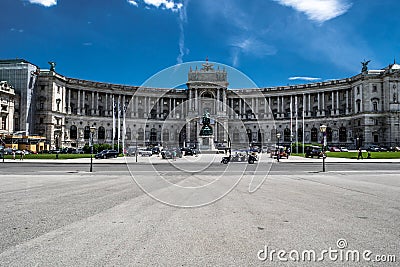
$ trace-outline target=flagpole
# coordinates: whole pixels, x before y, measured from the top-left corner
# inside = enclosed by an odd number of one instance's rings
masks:
[[[305,115],[305,108],[303,105],[302,114],[302,128],[303,132],[302,132],[303,148],[303,156],[305,156],[305,146],[304,148],[305,144],[305,127],[304,129],[305,125],[304,117]],[[303,103],[305,103],[304,97],[306,96],[303,93]]]
[[[115,125],[116,127],[115,122],[115,102],[114,95],[112,95],[112,111],[113,115],[112,122],[113,126],[112,131],[112,149],[114,149],[114,145],[115,133]]]
[[[117,131],[118,138],[117,143],[118,141],[117,146],[117,150],[119,154],[120,142],[120,133],[121,135],[120,128],[120,117],[121,113],[120,98],[120,94],[118,97],[118,104],[117,109],[118,109],[117,111],[118,115],[117,120],[118,126],[117,124],[117,129],[118,133]]]
[[[292,144],[293,138],[292,139],[293,133],[293,96],[290,96],[290,149],[293,149],[291,148]]]
[[[296,153],[298,153],[298,98],[296,94],[295,101],[295,110],[296,114],[295,119],[295,124],[296,134],[295,138],[296,142]]]

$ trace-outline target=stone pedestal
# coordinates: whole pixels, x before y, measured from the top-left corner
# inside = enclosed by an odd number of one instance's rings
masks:
[[[199,136],[198,139],[199,149],[202,153],[207,152],[213,152],[217,151],[214,145],[214,136],[212,135],[210,136]]]

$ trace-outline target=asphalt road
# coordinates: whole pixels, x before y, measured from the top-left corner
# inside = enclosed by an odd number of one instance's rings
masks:
[[[265,163],[251,166],[241,163],[232,164],[230,169],[216,162],[205,167],[200,163],[178,163],[138,164],[134,165],[101,163],[95,164],[93,173],[89,173],[87,164],[75,163],[54,163],[16,162],[0,164],[0,266],[220,266],[400,266],[400,177],[398,163],[330,163],[327,167],[328,172],[322,174],[320,162],[301,163],[287,162],[272,165]],[[264,249],[268,246],[268,251],[315,250],[318,258],[322,250],[338,249],[337,242],[340,238],[347,241],[347,249],[372,252],[371,259],[376,255],[395,255],[397,263],[348,262],[339,259],[331,261],[327,255],[321,262],[305,261],[279,261],[276,253],[263,262],[259,258],[265,257]],[[201,203],[218,196],[222,192],[226,193],[222,198],[197,208],[178,208],[174,204]],[[207,190],[195,191],[189,195],[174,188],[173,184],[199,188],[212,184]],[[252,194],[248,191],[254,177],[266,178],[261,187]],[[216,177],[224,174],[226,179],[218,183],[212,183]],[[147,195],[132,177],[142,178],[139,184],[147,189]],[[168,183],[155,184],[162,175]],[[237,181],[232,191],[224,192],[231,186],[231,181]],[[168,205],[157,201],[156,197],[166,201]]]

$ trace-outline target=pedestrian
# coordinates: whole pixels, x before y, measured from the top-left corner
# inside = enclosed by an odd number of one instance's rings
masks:
[[[12,159],[15,160],[15,154],[16,156],[14,149],[12,152]]]
[[[25,152],[23,151],[22,152],[21,150],[20,157],[21,162],[24,158]]]
[[[367,149],[367,159],[371,159],[371,153],[369,149]]]
[[[360,158],[363,159],[362,151],[361,146],[358,150],[358,155],[357,159],[359,160]]]

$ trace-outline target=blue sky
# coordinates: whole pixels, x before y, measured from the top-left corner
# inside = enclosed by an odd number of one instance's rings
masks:
[[[1,42],[0,59],[23,58],[43,68],[48,68],[48,60],[57,62],[56,71],[66,76],[90,80],[132,85],[140,85],[150,77],[164,68],[180,63],[208,59],[234,67],[246,74],[260,87],[275,86],[350,77],[360,73],[362,60],[370,60],[369,69],[380,69],[392,63],[395,57],[400,61],[400,22],[398,18],[400,4],[398,0],[193,0],[53,0],[0,0],[2,15],[0,19]]]

